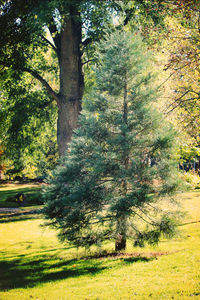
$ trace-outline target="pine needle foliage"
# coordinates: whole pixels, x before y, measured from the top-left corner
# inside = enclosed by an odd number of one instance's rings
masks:
[[[173,194],[177,189],[177,165],[173,158],[173,147],[175,134],[170,125],[165,122],[161,114],[155,110],[153,104],[157,97],[157,91],[153,77],[150,72],[150,61],[149,54],[140,36],[122,31],[117,31],[113,33],[107,33],[104,41],[99,44],[98,55],[100,63],[95,70],[97,85],[85,101],[84,109],[80,117],[80,126],[75,132],[66,154],[61,163],[54,173],[44,193],[46,205],[44,211],[45,216],[48,220],[48,224],[58,229],[60,239],[67,240],[77,246],[90,246],[108,240],[115,240],[115,250],[122,250],[126,248],[126,238],[133,238],[135,245],[144,246],[145,241],[151,244],[157,243],[163,234],[170,236],[174,233],[175,224],[169,217],[169,211],[162,214],[160,210],[153,208],[160,199]],[[142,224],[148,224],[147,228]]]

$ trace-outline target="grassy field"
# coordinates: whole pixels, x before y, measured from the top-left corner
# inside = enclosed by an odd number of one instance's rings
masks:
[[[200,222],[200,192],[191,192],[178,195],[188,215],[183,223],[192,223],[180,227],[180,234],[174,239],[169,241],[163,240],[158,247],[139,249],[128,245],[127,254],[122,256],[107,256],[95,259],[93,248],[90,259],[83,249],[78,250],[58,242],[54,231],[40,225],[44,223],[41,219],[4,223],[0,224],[0,296],[0,300],[17,300],[34,299],[44,300],[81,299],[85,300],[106,299],[200,299]],[[104,248],[112,252],[113,244],[106,244]]]
[[[16,203],[15,198],[18,193],[22,193],[26,195],[27,201],[26,206],[32,205],[34,204],[34,200],[38,198],[36,197],[40,197],[39,193],[41,186],[40,184],[15,184],[17,183],[9,184],[11,183],[8,184],[0,185],[0,208],[7,207],[5,208],[14,207],[18,207],[20,206]]]

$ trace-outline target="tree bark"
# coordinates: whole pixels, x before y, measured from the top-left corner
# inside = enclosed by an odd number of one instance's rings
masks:
[[[68,102],[68,101],[60,103],[58,110],[57,132],[57,139],[59,155],[60,156],[64,155],[65,152],[67,148],[68,143],[71,141],[71,136],[72,138],[73,131],[77,126],[77,122],[78,118],[81,108],[80,101],[77,99],[76,101]]]
[[[59,64],[60,66],[60,87],[59,98],[58,111],[57,134],[57,138],[59,153],[60,156],[62,156],[67,148],[67,145],[70,141],[74,130],[77,126],[77,122],[79,114],[81,110],[81,101],[83,93],[83,89],[84,83],[82,71],[81,54],[80,47],[82,39],[81,32],[81,25],[80,16],[77,10],[72,6],[70,10],[69,16],[65,17],[62,28],[60,38]]]
[[[119,251],[127,249],[126,248],[126,239],[127,223],[127,219],[125,215],[122,215],[122,216],[118,218],[117,223],[117,234],[115,242],[115,251]]]
[[[126,213],[122,213],[120,217],[118,218],[117,223],[117,234],[115,242],[115,250],[118,251],[124,250],[126,249],[126,245],[127,225],[127,218]],[[123,108],[123,120],[124,124],[127,124],[128,107],[127,102],[127,79],[125,75],[124,97]],[[128,169],[129,159],[129,153],[126,148],[125,148],[124,152],[122,156],[122,163],[126,171]],[[126,196],[127,192],[127,183],[126,178],[122,180],[121,187],[121,193],[122,195]],[[124,142],[126,139],[126,135],[127,134],[123,133],[124,138]]]

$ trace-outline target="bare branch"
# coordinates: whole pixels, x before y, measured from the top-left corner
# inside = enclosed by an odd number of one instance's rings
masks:
[[[200,11],[199,9],[198,22],[197,20],[198,24],[198,30],[200,34]]]
[[[88,38],[86,39],[82,42],[82,45],[85,47],[88,47],[86,46],[92,42],[92,38]]]
[[[84,65],[92,61],[96,61],[94,59],[91,59],[87,60],[87,61],[82,63],[82,65]]]
[[[59,99],[58,95],[51,87],[45,79],[36,71],[28,68],[24,68],[24,71],[29,73],[30,74],[36,79],[43,85],[49,94],[56,102],[58,105],[59,103]]]
[[[171,109],[164,114],[168,114],[172,112],[173,111],[182,104],[182,103],[191,101],[196,100],[200,99],[198,98],[200,97],[194,97],[192,98],[183,99],[182,101],[182,99]],[[168,107],[168,108],[176,103],[176,100]]]
[[[160,89],[172,76],[177,72],[175,71],[173,72],[160,84],[158,88]],[[164,71],[166,71],[165,68]]]
[[[172,103],[166,108],[168,109],[172,106],[178,101],[182,99],[185,95],[189,93],[190,91],[189,90],[184,93],[179,97],[175,99],[173,103]]]
[[[153,224],[155,224],[154,220],[140,207],[138,205],[137,207],[149,220],[153,222]]]
[[[41,35],[41,38],[50,45],[52,49],[56,52],[57,52],[57,50],[54,44],[49,41],[48,39]]]

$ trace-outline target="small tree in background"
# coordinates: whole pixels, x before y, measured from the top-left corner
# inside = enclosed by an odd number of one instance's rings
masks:
[[[123,31],[107,34],[105,41],[99,45],[99,55],[101,63],[96,69],[97,87],[85,102],[84,109],[80,118],[80,126],[75,132],[67,154],[63,159],[60,165],[55,171],[44,194],[46,204],[44,212],[49,224],[59,230],[59,237],[63,240],[67,240],[77,246],[89,246],[100,243],[106,240],[115,240],[115,250],[122,250],[126,248],[127,237],[134,239],[136,245],[143,246],[145,241],[153,244],[158,242],[162,234],[172,235],[174,228],[174,224],[169,217],[169,212],[162,214],[153,209],[155,203],[167,195],[173,194],[177,188],[176,163],[172,158],[174,138],[174,133],[158,112],[152,106],[157,97],[156,88],[149,72],[149,56],[140,37]],[[143,227],[143,223],[148,223],[148,228]]]

